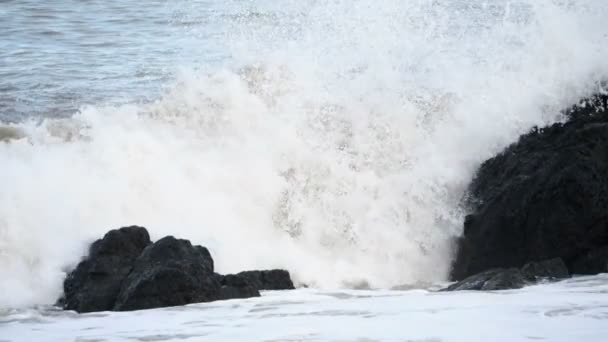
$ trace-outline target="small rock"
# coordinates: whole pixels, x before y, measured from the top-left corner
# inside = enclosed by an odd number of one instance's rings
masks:
[[[492,269],[473,275],[442,290],[443,291],[481,290],[496,290],[515,289],[523,287],[525,285],[525,281],[524,277],[518,269],[512,268],[510,269]]]
[[[259,290],[290,290],[295,288],[288,271],[280,269],[274,269],[272,270],[262,270],[246,271],[238,273],[237,275],[245,278]]]
[[[220,278],[221,285],[221,291],[220,295],[221,299],[229,299],[242,298],[259,297],[260,295],[259,290],[255,286],[248,278],[238,275],[231,275],[221,276],[217,275],[222,278]]]
[[[486,281],[487,281],[498,273],[503,271],[503,269],[492,269],[468,277],[458,282],[447,287],[444,291],[449,291],[472,290],[481,290]]]
[[[520,270],[513,268],[502,271],[492,277],[484,283],[481,289],[485,291],[497,290],[518,289],[524,287],[526,283],[525,279]]]
[[[555,258],[551,259],[537,262],[532,262],[528,263],[522,267],[521,271],[525,278],[531,281],[534,281],[541,278],[557,279],[568,278],[569,276],[569,272],[567,267],[561,258]]]

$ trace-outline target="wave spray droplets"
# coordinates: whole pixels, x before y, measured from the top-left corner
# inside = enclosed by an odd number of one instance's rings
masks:
[[[451,240],[460,234],[463,211],[458,205],[477,165],[534,125],[558,120],[558,110],[594,90],[593,85],[607,74],[606,26],[601,22],[608,12],[604,1],[406,1],[361,1],[313,1],[290,4],[244,3],[257,10],[245,9],[243,2],[227,2],[218,9],[223,32],[220,38],[232,56],[220,66],[204,63],[200,69],[185,68],[164,96],[155,103],[121,106],[86,106],[71,118],[22,123],[2,130],[16,133],[0,142],[0,176],[4,181],[0,195],[0,278],[0,306],[19,306],[51,302],[58,296],[65,267],[76,263],[90,241],[111,228],[132,224],[146,225],[155,238],[171,233],[207,246],[218,259],[217,271],[228,272],[249,268],[288,268],[299,283],[322,287],[388,287],[401,284],[444,280],[453,254]]]

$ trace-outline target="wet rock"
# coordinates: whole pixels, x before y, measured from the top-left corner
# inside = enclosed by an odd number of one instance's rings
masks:
[[[572,266],[572,273],[577,274],[587,274],[608,273],[608,245],[603,247],[593,250],[583,255],[576,259]]]
[[[168,236],[152,243],[145,228],[133,226],[110,231],[101,239],[92,244],[88,256],[69,274],[64,283],[64,295],[56,304],[67,310],[74,310],[80,312],[107,311],[124,311],[174,306],[225,299],[259,297],[261,289],[294,289],[288,271],[282,270],[248,271],[233,275],[222,276],[214,272],[214,262],[208,250],[203,246],[192,245],[190,241]]]
[[[567,267],[561,258],[553,258],[553,259],[536,262],[531,262],[526,264],[521,270],[524,277],[530,281],[534,281],[540,279],[561,279],[569,277],[569,272]]]
[[[460,239],[458,251],[451,274],[451,279],[460,280],[488,269],[520,267],[529,262],[560,258],[575,272],[594,272],[603,268],[600,261],[598,268],[574,267],[583,264],[588,253],[608,244],[608,102],[608,96],[599,95],[567,111],[569,121],[533,131],[520,137],[519,141],[496,156],[483,163],[471,185],[466,203],[472,213],[464,222],[464,236]],[[593,256],[588,256],[589,260],[598,260]]]
[[[486,291],[497,290],[518,289],[523,287],[526,285],[526,281],[519,269],[511,268],[498,273],[486,281],[483,285],[481,289]]]
[[[257,287],[247,278],[240,275],[229,275],[221,276],[217,275],[222,278],[220,278],[221,286],[220,295],[221,299],[229,299],[242,298],[259,297],[260,293]]]
[[[444,291],[481,290],[494,290],[517,289],[523,287],[526,283],[523,275],[518,269],[513,268],[509,269],[491,269],[469,277],[456,283],[451,285],[443,290]]]
[[[444,289],[444,291],[449,291],[472,290],[480,290],[487,281],[494,276],[504,270],[502,269],[492,269],[480,273],[475,275],[470,276],[463,280],[451,285]]]
[[[272,270],[262,270],[246,271],[238,273],[237,275],[246,279],[259,290],[289,290],[295,288],[288,271],[280,269],[274,269]]]
[[[109,231],[103,238],[94,242],[90,247],[88,257],[79,263],[75,270],[70,273],[64,282],[64,296],[61,300],[62,307],[67,310],[74,310],[78,312],[106,311],[111,310],[118,295],[123,280],[130,272],[136,259],[146,247],[151,243],[149,235],[145,228],[133,226]]]
[[[124,281],[113,310],[119,311],[136,310],[180,305],[217,300],[221,298],[220,292],[221,284],[213,272],[213,261],[207,249],[200,246],[193,246],[190,241],[167,236],[147,247],[136,260],[133,269]]]

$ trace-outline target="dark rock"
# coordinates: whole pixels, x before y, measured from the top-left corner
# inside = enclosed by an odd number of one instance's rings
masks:
[[[238,273],[237,275],[246,279],[256,288],[259,290],[289,290],[295,288],[288,271],[280,269],[276,269],[272,270],[264,270],[246,271]]]
[[[572,273],[577,274],[587,274],[608,273],[608,245],[600,248],[593,250],[575,260],[572,266]]]
[[[74,310],[78,312],[106,311],[112,309],[119,292],[123,279],[128,275],[132,268],[135,260],[150,242],[149,235],[145,228],[134,226],[109,231],[103,238],[94,242],[90,247],[88,257],[79,263],[75,270],[68,275],[64,283],[64,296],[59,304],[66,310]]]
[[[222,285],[222,299],[241,298],[246,298],[256,296],[260,296],[259,290],[284,290],[295,289],[288,271],[279,269],[274,270],[264,270],[246,271],[235,274],[220,276],[220,281]]]
[[[475,275],[470,276],[463,280],[451,285],[444,289],[444,291],[449,291],[472,290],[481,290],[484,285],[487,281],[501,272],[505,270],[501,269],[492,269],[480,273]]]
[[[64,283],[64,295],[57,303],[65,309],[81,312],[105,311],[110,310],[123,311],[174,306],[225,299],[257,297],[261,295],[259,289],[294,289],[293,284],[286,270],[250,271],[224,276],[214,273],[214,262],[209,252],[205,247],[192,245],[189,241],[167,236],[152,244],[145,228],[132,226],[110,231],[104,237],[91,245],[88,256],[68,276]]]
[[[242,298],[259,297],[260,293],[258,289],[249,279],[240,275],[227,275],[223,276],[217,275],[220,277],[221,287],[221,291],[220,295],[221,299],[229,299]]]
[[[523,275],[518,269],[512,268],[510,269],[491,269],[469,277],[444,289],[443,291],[481,290],[491,291],[492,290],[501,290],[522,288],[526,283]]]
[[[526,285],[526,281],[520,270],[514,268],[510,268],[498,273],[486,281],[483,285],[481,289],[485,291],[497,290],[518,289],[523,287]]]
[[[193,246],[189,241],[168,236],[147,247],[136,260],[133,269],[124,281],[113,310],[124,311],[183,305],[192,303],[213,301],[221,298],[220,291],[221,286],[219,280],[213,272],[213,261],[207,249],[200,246]]]
[[[608,244],[608,97],[600,95],[590,100],[583,106],[574,107],[565,113],[570,121],[531,131],[497,156],[483,163],[471,185],[466,203],[472,213],[465,221],[464,236],[460,239],[458,252],[452,270],[451,279],[459,280],[488,269],[520,267],[529,262],[545,260],[560,257],[570,269],[588,253]]]
[[[569,272],[567,267],[561,258],[553,258],[553,259],[536,262],[531,262],[526,264],[521,270],[524,277],[530,281],[534,281],[538,279],[546,278],[553,279],[560,279],[569,277]]]

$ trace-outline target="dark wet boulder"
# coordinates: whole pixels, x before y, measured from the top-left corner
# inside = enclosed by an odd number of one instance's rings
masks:
[[[581,256],[575,260],[572,266],[572,274],[587,274],[608,273],[608,245],[591,251]]]
[[[64,283],[64,295],[57,303],[66,310],[74,310],[80,312],[107,311],[125,311],[175,306],[226,299],[259,297],[261,289],[294,289],[293,284],[288,272],[283,270],[248,271],[233,275],[221,275],[214,272],[214,262],[208,250],[203,246],[192,245],[190,241],[168,236],[152,243],[145,228],[133,226],[110,231],[101,239],[94,242],[90,247],[89,255],[69,274]]]
[[[553,258],[553,259],[536,262],[530,262],[523,266],[521,270],[523,275],[530,281],[535,281],[539,279],[561,279],[569,277],[569,272],[567,267],[561,258]]]
[[[259,297],[260,293],[256,285],[252,283],[250,279],[237,274],[237,275],[230,274],[224,276],[218,275],[221,284],[220,295],[221,299],[231,299],[242,298]]]
[[[263,270],[245,271],[237,274],[219,275],[222,286],[222,299],[241,298],[251,297],[260,295],[259,290],[286,290],[295,289],[288,270],[275,269],[273,270]]]
[[[526,281],[523,275],[520,270],[514,268],[510,268],[498,273],[489,279],[485,282],[481,289],[486,291],[497,290],[518,289],[523,287],[526,285]]]
[[[492,268],[519,268],[530,262],[561,258],[575,274],[578,262],[591,252],[608,244],[608,97],[599,95],[565,112],[570,120],[533,131],[520,137],[519,141],[496,156],[483,163],[469,188],[466,204],[471,213],[465,220],[464,233],[458,244],[458,249],[451,275],[452,279],[459,280]]]
[[[456,283],[451,285],[444,289],[444,291],[449,291],[472,290],[481,290],[483,286],[488,280],[502,271],[504,269],[492,269],[480,273],[475,275],[470,276]]]
[[[124,281],[113,310],[124,311],[183,305],[193,303],[213,301],[221,298],[220,293],[221,284],[213,272],[213,261],[207,249],[200,246],[193,246],[188,240],[178,239],[168,235],[147,247],[136,260],[133,269]]]
[[[151,243],[149,235],[145,228],[134,226],[109,231],[103,238],[96,241],[90,246],[88,256],[78,264],[75,270],[70,273],[64,282],[64,296],[61,300],[62,307],[67,310],[74,310],[78,312],[106,311],[112,309],[120,290],[123,279],[129,274],[136,259],[146,247]]]
[[[451,285],[442,291],[483,290],[489,291],[492,290],[501,290],[522,288],[526,283],[523,274],[518,269],[513,268],[509,269],[493,269],[485,271],[475,275],[470,276],[463,280]]]
[[[262,270],[246,271],[238,273],[237,275],[248,280],[254,286],[259,290],[289,290],[294,289],[294,285],[288,271],[280,269],[274,269],[272,270]]]

